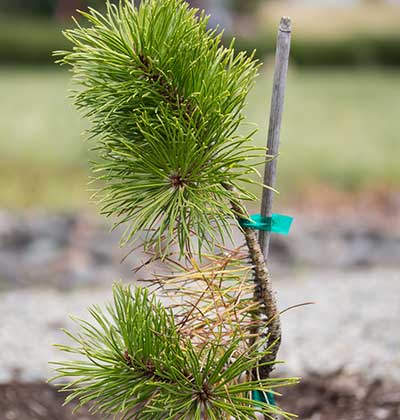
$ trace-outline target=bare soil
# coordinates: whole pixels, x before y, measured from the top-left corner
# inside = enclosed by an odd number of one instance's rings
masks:
[[[299,386],[286,389],[284,397],[279,402],[286,410],[298,414],[299,418],[305,420],[400,420],[400,385],[389,385],[378,381],[367,384],[354,377],[344,377],[340,376],[324,377],[313,376],[302,381]],[[98,417],[92,416],[85,410],[80,410],[72,415],[72,406],[62,407],[63,397],[52,387],[43,383],[26,384],[14,382],[0,385],[0,420],[80,420],[101,419]]]
[[[385,383],[377,380],[371,383],[364,382],[357,377],[333,376],[327,377],[309,377],[296,387],[291,387],[284,391],[284,395],[278,403],[289,412],[295,413],[303,420],[400,420],[400,385]]]

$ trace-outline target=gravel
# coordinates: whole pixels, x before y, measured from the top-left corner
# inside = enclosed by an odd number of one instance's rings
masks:
[[[274,277],[281,309],[313,300],[316,304],[291,310],[282,316],[284,335],[280,358],[286,361],[281,373],[289,375],[305,375],[311,372],[326,374],[340,370],[350,374],[360,374],[368,379],[381,378],[400,382],[400,298],[400,274],[398,270],[374,268],[367,270],[341,270],[321,271],[315,270],[293,271],[288,275]],[[85,317],[87,306],[109,300],[111,293],[111,285],[102,285],[95,287],[84,287],[67,292],[52,288],[27,288],[20,290],[11,290],[0,293],[0,382],[6,382],[12,379],[27,381],[43,380],[50,376],[49,360],[60,360],[63,356],[51,345],[55,343],[65,343],[66,339],[60,328],[74,329],[73,322],[67,318],[69,314]]]
[[[386,217],[360,218],[358,212],[328,217],[315,215],[306,217],[299,212],[290,237],[274,236],[270,257],[272,271],[281,309],[312,301],[317,304],[293,309],[282,316],[284,337],[280,357],[287,362],[279,368],[286,375],[330,374],[339,370],[349,374],[359,374],[368,380],[377,378],[400,381],[400,229],[395,217],[400,207],[396,205],[392,218]],[[60,328],[74,329],[73,324],[68,315],[86,316],[86,308],[91,304],[104,302],[110,298],[112,281],[123,279],[137,280],[139,275],[146,279],[153,269],[147,266],[136,275],[131,269],[142,264],[148,257],[135,253],[120,264],[129,249],[119,249],[118,242],[121,231],[109,232],[103,221],[89,214],[51,214],[44,212],[13,213],[1,210],[0,218],[0,383],[13,379],[28,381],[44,380],[50,376],[48,360],[58,360],[63,356],[52,347],[52,343],[65,343],[65,337]]]

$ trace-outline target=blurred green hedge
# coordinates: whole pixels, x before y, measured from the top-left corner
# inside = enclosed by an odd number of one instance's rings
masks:
[[[400,66],[400,32],[391,34],[353,34],[346,37],[335,39],[315,39],[295,37],[292,40],[291,61],[300,66],[350,66],[373,65]],[[236,43],[237,49],[251,51],[256,49],[256,56],[261,59],[274,53],[275,45],[275,36],[271,34],[257,37],[256,39],[237,39]]]
[[[69,44],[62,34],[60,25],[50,20],[42,20],[18,19],[2,16],[0,19],[0,64],[34,64],[53,63],[52,51],[59,49],[69,48]]]
[[[400,32],[398,33],[376,34],[355,34],[349,35],[345,38],[315,40],[308,38],[293,37],[291,60],[294,64],[305,66],[384,65],[400,66]],[[68,42],[62,35],[61,31],[63,27],[51,20],[17,20],[0,15],[0,64],[44,64],[53,62],[52,51],[62,49],[66,49],[70,47]],[[238,50],[257,50],[257,56],[262,59],[269,55],[273,54],[275,45],[275,34],[265,34],[252,38],[237,38],[236,45]],[[226,35],[226,42],[230,42],[230,37]]]

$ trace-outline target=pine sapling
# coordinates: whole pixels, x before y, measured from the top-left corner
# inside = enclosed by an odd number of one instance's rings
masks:
[[[253,147],[252,132],[237,134],[244,119],[243,112],[246,99],[257,75],[259,64],[252,56],[221,44],[222,33],[207,27],[208,17],[182,0],[143,0],[138,8],[126,0],[117,6],[108,2],[105,15],[93,9],[80,13],[87,23],[76,22],[76,28],[64,32],[73,45],[72,51],[56,52],[59,63],[71,65],[76,85],[73,95],[76,106],[91,123],[88,136],[98,157],[92,166],[99,189],[95,196],[104,215],[112,218],[117,226],[125,226],[121,244],[139,242],[152,259],[160,259],[174,274],[154,275],[148,282],[150,287],[128,287],[118,283],[113,288],[113,301],[104,308],[93,306],[90,310],[91,320],[78,320],[78,333],[67,333],[75,345],[59,346],[62,351],[75,355],[76,360],[56,363],[57,379],[74,378],[61,388],[68,393],[67,402],[74,400],[106,418],[137,419],[256,419],[259,412],[266,418],[292,418],[268,399],[254,402],[254,392],[272,396],[278,388],[297,381],[293,379],[271,378],[280,330],[273,329],[277,313],[266,267],[254,230],[240,227],[240,221],[249,218],[244,202],[257,199],[248,188],[257,172],[253,159],[265,162],[265,149]],[[240,247],[229,248],[235,227],[244,233],[248,249]],[[154,293],[159,285],[167,297],[163,305]]]

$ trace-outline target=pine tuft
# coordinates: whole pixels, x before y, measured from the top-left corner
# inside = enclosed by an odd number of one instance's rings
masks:
[[[258,63],[244,52],[235,52],[233,44],[226,49],[221,43],[222,32],[208,28],[208,17],[182,0],[143,0],[138,9],[128,1],[121,1],[119,6],[107,3],[107,10],[104,15],[93,9],[81,13],[88,23],[64,32],[74,47],[71,51],[57,52],[59,63],[72,66],[77,89],[73,93],[76,105],[91,122],[89,136],[99,157],[92,168],[102,186],[96,195],[104,215],[112,217],[127,228],[122,239],[123,245],[138,237],[139,232],[146,231],[145,245],[161,249],[176,240],[183,255],[192,235],[197,237],[200,250],[204,243],[211,249],[216,239],[217,231],[219,241],[230,236],[232,223],[237,223],[230,204],[256,199],[243,185],[251,180],[250,174],[256,172],[250,162],[254,157],[264,159],[265,151],[254,147],[251,141],[253,133],[244,136],[237,133],[244,119],[242,111],[258,70]],[[170,238],[167,245],[162,241],[165,237]]]

